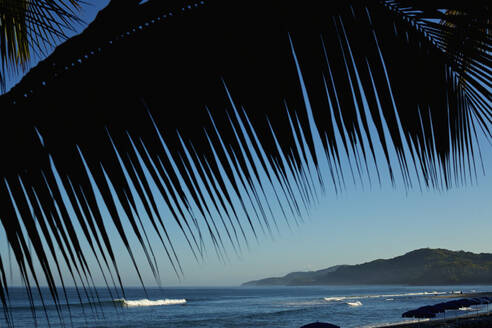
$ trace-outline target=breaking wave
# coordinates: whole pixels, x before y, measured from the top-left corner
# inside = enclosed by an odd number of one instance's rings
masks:
[[[327,301],[341,301],[346,299],[349,297],[325,297],[324,300]]]
[[[186,299],[173,299],[151,300],[145,299],[135,300],[115,299],[114,302],[117,303],[121,304],[123,306],[133,307],[148,306],[156,306],[173,305],[177,305],[186,304],[187,303]]]
[[[392,294],[370,295],[347,296],[324,297],[324,300],[328,302],[333,301],[337,301],[352,300],[356,299],[379,298],[387,298],[402,297],[417,296],[434,295],[438,295],[447,294],[447,292],[441,292],[434,291],[430,292],[416,292],[397,294]]]
[[[362,306],[362,303],[360,301],[357,301],[353,302],[347,302],[346,304],[353,307],[360,306]]]

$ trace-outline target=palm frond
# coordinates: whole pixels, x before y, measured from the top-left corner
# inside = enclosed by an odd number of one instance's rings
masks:
[[[448,64],[459,79],[459,88],[464,91],[472,109],[480,114],[476,117],[480,123],[481,128],[490,136],[491,132],[489,128],[491,120],[490,113],[491,91],[492,87],[491,82],[492,76],[490,55],[491,49],[492,29],[491,8],[489,4],[474,1],[467,3],[434,1],[427,3],[420,1],[388,1],[387,5],[394,11],[407,15],[407,19],[419,28],[448,58]]]
[[[2,92],[5,91],[6,78],[12,73],[18,74],[20,69],[24,71],[28,66],[33,57],[45,56],[60,40],[65,40],[67,31],[71,30],[74,23],[81,22],[75,15],[80,5],[80,0],[53,1],[41,0],[30,1],[24,0],[4,0],[0,2],[0,56],[1,60],[0,75],[0,87]]]
[[[55,286],[55,275],[63,275],[57,261],[56,269],[49,265],[57,248],[63,253],[59,262],[70,269],[70,279],[84,291],[92,285],[93,268],[88,265],[88,255],[95,258],[107,284],[123,286],[108,226],[110,220],[128,253],[143,284],[129,236],[136,239],[156,279],[160,280],[155,257],[147,239],[145,226],[151,225],[178,277],[182,270],[157,197],[151,186],[155,186],[197,260],[203,256],[205,239],[210,239],[218,255],[224,257],[228,246],[239,251],[252,235],[258,239],[263,230],[267,235],[277,224],[271,208],[278,206],[286,219],[298,217],[315,202],[328,174],[336,190],[342,189],[347,172],[340,158],[347,157],[354,175],[369,174],[368,163],[375,163],[381,180],[375,144],[381,145],[391,181],[396,179],[397,170],[390,158],[394,149],[404,185],[413,186],[412,175],[424,186],[440,189],[462,184],[474,178],[476,121],[490,140],[490,36],[482,32],[487,24],[480,18],[488,8],[486,1],[430,4],[426,1],[332,1],[328,4],[315,2],[205,1],[149,1],[139,6],[138,1],[112,2],[83,33],[67,41],[27,74],[21,83],[0,98],[3,116],[0,125],[3,155],[10,160],[1,162],[0,219],[28,289],[39,273],[45,277],[55,302],[60,302]],[[447,18],[460,26],[455,15],[445,15],[446,10],[456,10],[471,17],[467,28],[450,28],[436,20]],[[473,47],[461,41],[452,46],[454,33],[469,33]],[[0,278],[0,300],[7,306],[6,282]],[[331,172],[321,172],[319,162],[327,160]],[[325,154],[316,151],[316,138],[320,138]],[[41,273],[32,265],[33,255],[41,265]],[[274,190],[274,199],[266,197],[266,188]],[[90,254],[83,250],[81,242],[90,244]],[[36,251],[30,254],[27,241],[32,242]],[[145,215],[141,215],[136,204],[141,201]],[[107,208],[111,218],[102,215]],[[76,224],[84,234],[77,234]]]

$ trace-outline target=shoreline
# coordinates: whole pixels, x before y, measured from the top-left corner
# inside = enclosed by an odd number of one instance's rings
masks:
[[[420,321],[407,323],[400,323],[377,326],[374,326],[374,328],[432,328],[436,327],[449,328],[488,328],[492,327],[492,311],[489,312],[474,314],[465,315],[457,317],[450,318],[436,319],[424,321]]]
[[[485,297],[492,297],[492,292],[471,292],[473,293],[453,294],[437,295],[433,297],[437,299],[442,298],[466,298]]]
[[[374,326],[374,328],[423,328],[440,327],[453,328],[457,327],[468,328],[488,328],[492,327],[492,306],[489,311],[463,315],[455,317],[408,322],[406,323],[401,322],[397,323]],[[431,297],[434,299],[446,299],[453,298],[458,299],[463,298],[486,297],[492,297],[492,292],[474,292],[472,293],[437,295]]]

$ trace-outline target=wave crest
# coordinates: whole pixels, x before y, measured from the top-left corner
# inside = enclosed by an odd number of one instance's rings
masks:
[[[135,300],[115,299],[113,301],[122,305],[123,306],[133,307],[146,306],[154,306],[175,305],[186,304],[188,300],[184,299],[169,299],[153,300],[145,299]]]
[[[435,291],[429,292],[426,291],[422,292],[415,292],[396,294],[392,294],[370,295],[362,295],[346,296],[324,297],[324,300],[329,302],[332,301],[336,301],[351,300],[357,299],[380,298],[388,298],[401,297],[424,296],[431,295],[435,296],[445,294],[449,294],[446,292],[439,292]]]
[[[324,300],[329,302],[330,301],[340,301],[345,299],[348,297],[324,297]]]

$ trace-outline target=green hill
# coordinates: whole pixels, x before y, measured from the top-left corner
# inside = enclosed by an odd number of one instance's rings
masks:
[[[444,249],[430,249],[426,248],[412,251],[403,255],[390,259],[381,259],[357,265],[341,265],[317,271],[290,273],[283,277],[263,279],[244,283],[243,285],[250,286],[283,285],[340,285],[363,284],[393,284],[416,285],[447,285],[470,284],[492,284],[492,254],[486,253],[477,254],[461,251],[452,251]]]

